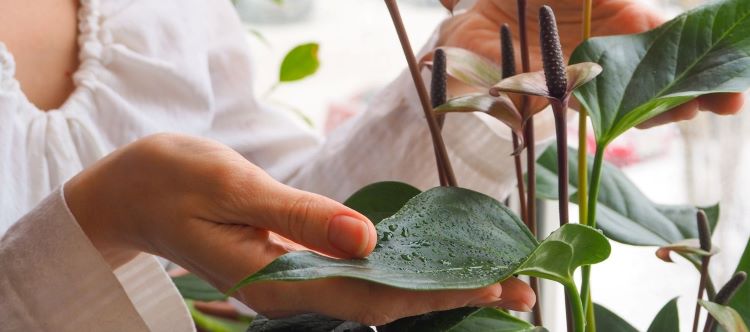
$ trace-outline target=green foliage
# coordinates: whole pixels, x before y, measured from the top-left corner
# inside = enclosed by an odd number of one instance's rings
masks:
[[[380,222],[377,226],[379,242],[375,250],[367,259],[353,260],[334,259],[306,251],[295,252],[282,256],[263,269],[238,284],[235,289],[252,282],[267,280],[306,280],[333,277],[352,277],[401,288],[427,290],[480,288],[508,278],[536,247],[536,241],[522,222],[506,207],[492,198],[470,190],[452,187],[437,187],[416,196],[394,215]]]
[[[378,326],[378,332],[400,332],[404,331],[415,332],[471,332],[482,331],[505,332],[542,332],[547,330],[541,327],[535,327],[529,323],[497,309],[491,308],[461,308],[453,310],[429,313],[424,315],[404,318],[383,326]]]
[[[208,302],[213,301],[222,301],[227,299],[227,296],[204,280],[193,274],[188,274],[181,276],[171,278],[183,298],[191,300],[204,301]]]
[[[195,324],[201,331],[212,332],[245,332],[251,324],[250,319],[244,317],[239,320],[230,320],[205,314],[196,309],[192,301],[187,301],[187,306]]]
[[[750,282],[745,282],[743,286],[736,292],[729,304],[729,306],[735,309],[743,318],[746,325],[750,325]],[[743,254],[738,265],[736,272],[743,271],[750,275],[750,239],[749,239]]]
[[[421,192],[420,190],[410,185],[401,182],[387,181],[370,184],[357,191],[344,202],[345,205],[361,213],[367,217],[376,225],[382,220],[393,215],[406,204],[406,202]]]
[[[720,324],[722,328],[728,332],[749,332],[748,328],[743,319],[737,311],[730,307],[703,300],[699,300],[699,302],[711,315]]]
[[[279,79],[280,82],[291,82],[300,80],[314,74],[318,69],[320,64],[318,58],[319,43],[305,43],[297,46],[287,53],[283,60],[280,68]]]
[[[677,303],[677,299],[675,298],[668,302],[659,312],[654,319],[649,327],[647,332],[679,332],[679,315]]]
[[[583,265],[592,265],[606,260],[609,256],[611,249],[609,242],[599,231],[588,226],[577,224],[566,224],[546,238],[521,266],[514,273],[544,278],[556,281],[564,285],[574,284],[573,276],[574,270]]]
[[[683,14],[655,29],[642,34],[592,38],[578,47],[571,57],[571,63],[588,62],[598,62],[604,69],[603,73],[590,83],[577,90],[574,95],[589,112],[598,144],[605,145],[623,132],[659,114],[704,94],[719,92],[744,92],[750,85],[750,2],[746,0],[727,0],[714,3]]]
[[[695,219],[697,208],[681,205],[663,205],[652,202],[614,165],[604,162],[598,200],[597,226],[611,239],[626,244],[644,246],[663,246],[698,237]],[[552,146],[543,152],[537,161],[537,196],[544,199],[557,199],[557,148]],[[574,158],[569,158],[569,191],[571,195],[571,202],[579,202],[576,192],[578,161]],[[703,208],[706,213],[712,230],[715,227],[719,217],[719,205]],[[577,150],[571,148],[568,155],[577,155]],[[589,157],[589,172],[593,167],[593,159]]]
[[[612,332],[638,332],[638,330],[636,329],[626,321],[608,309],[600,305],[595,303],[594,308],[597,329],[601,331]]]

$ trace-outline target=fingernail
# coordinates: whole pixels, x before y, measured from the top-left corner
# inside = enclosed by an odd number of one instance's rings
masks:
[[[533,310],[529,306],[525,304],[521,304],[519,307],[520,310],[519,311],[527,312],[531,312]]]
[[[369,230],[365,221],[346,215],[339,215],[330,220],[328,235],[329,242],[337,249],[354,256],[363,256],[369,241]]]

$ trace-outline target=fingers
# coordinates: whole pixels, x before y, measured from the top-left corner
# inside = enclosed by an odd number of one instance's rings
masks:
[[[730,115],[735,114],[740,111],[744,103],[744,95],[739,93],[719,93],[715,94],[712,94],[699,97],[698,101],[700,105],[700,109],[712,112],[721,115]]]
[[[499,301],[503,289],[500,284],[478,289],[464,290],[422,291],[404,290],[355,279],[335,278],[314,281],[287,283],[261,283],[242,289],[243,298],[250,306],[265,315],[282,316],[291,312],[314,312],[341,319],[355,321],[369,325],[381,325],[405,317],[468,306],[478,306]],[[276,296],[271,298],[257,293],[272,291]]]
[[[500,307],[512,310],[519,311],[530,312],[536,303],[536,296],[529,285],[517,278],[510,278],[502,283],[503,291],[501,298],[501,300],[484,306]]]
[[[374,249],[377,239],[377,233],[372,223],[364,216],[340,203],[326,197],[292,188],[273,181],[268,181],[255,185],[259,188],[254,193],[255,197],[247,197],[244,209],[249,217],[245,221],[250,225],[271,231],[310,248],[333,256],[345,258],[356,257],[365,257]]]
[[[699,110],[709,111],[721,115],[730,115],[735,114],[740,111],[744,103],[744,95],[739,93],[716,93],[702,96],[696,99],[690,101],[671,110],[661,114],[637,126],[641,130],[668,123],[692,119],[696,116]]]

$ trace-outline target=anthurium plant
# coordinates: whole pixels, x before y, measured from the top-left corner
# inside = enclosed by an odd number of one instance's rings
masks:
[[[611,241],[634,246],[653,246],[657,257],[669,263],[677,254],[696,267],[696,312],[681,314],[693,320],[693,331],[747,331],[750,320],[750,288],[745,282],[750,265],[750,247],[744,254],[734,277],[724,285],[715,284],[708,271],[711,257],[720,245],[711,242],[711,234],[718,221],[719,206],[672,206],[651,202],[622,172],[602,159],[608,144],[629,129],[704,94],[744,91],[750,87],[750,0],[721,0],[682,14],[652,31],[639,34],[588,39],[590,21],[584,20],[584,42],[576,48],[566,66],[552,7],[526,8],[526,1],[518,0],[522,73],[516,73],[509,26],[498,27],[502,56],[500,65],[464,49],[439,48],[419,62],[412,52],[395,0],[385,0],[398,34],[432,136],[440,186],[423,191],[401,182],[374,183],[353,194],[345,203],[369,217],[376,226],[380,241],[368,259],[338,260],[307,251],[288,253],[236,285],[230,293],[248,284],[263,281],[293,281],[335,277],[355,278],[399,288],[418,290],[472,289],[487,286],[517,275],[529,276],[535,288],[535,278],[549,279],[564,286],[568,308],[550,308],[567,317],[570,331],[636,331],[626,320],[594,302],[590,286],[591,266],[608,259]],[[483,112],[508,125],[514,137],[520,208],[517,214],[495,198],[460,187],[441,137],[443,115],[448,113]],[[545,331],[536,306],[533,321],[525,321],[499,309],[464,308],[407,318],[376,328],[380,331]],[[293,330],[330,331],[346,326],[353,331],[372,331],[370,327],[311,314],[284,320],[257,320],[250,330],[261,331]],[[593,157],[568,146],[566,126],[569,103],[574,97],[581,106],[583,123],[589,115],[597,142]],[[538,10],[543,72],[529,72],[525,11]],[[534,202],[539,198],[559,201],[559,228],[542,240],[537,235]],[[541,112],[554,112],[557,142],[535,158],[533,116]],[[677,331],[680,324],[676,300],[671,300],[656,315],[648,331]],[[447,75],[479,89],[480,93],[447,99],[445,82]],[[568,218],[568,204],[579,204],[582,217],[576,222]],[[421,70],[432,70],[431,95],[421,76]],[[590,19],[591,1],[584,1],[583,17]],[[524,171],[520,158],[524,149],[529,161]],[[449,11],[460,1],[442,1]],[[704,326],[699,326],[701,312],[707,312]],[[578,283],[573,275],[580,270],[581,278]]]

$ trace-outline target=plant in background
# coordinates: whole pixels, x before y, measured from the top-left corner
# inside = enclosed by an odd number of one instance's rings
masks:
[[[750,0],[724,0],[683,14],[657,28],[642,34],[588,39],[577,47],[568,66],[564,66],[552,11],[549,7],[540,8],[541,35],[544,72],[529,72],[525,21],[526,1],[518,0],[523,74],[511,74],[512,47],[503,42],[503,68],[469,51],[449,48],[438,49],[433,56],[432,99],[428,94],[394,0],[385,0],[397,31],[431,134],[441,186],[423,192],[405,183],[387,182],[372,184],[355,193],[345,204],[363,213],[375,223],[379,238],[378,246],[366,260],[338,260],[305,250],[284,255],[236,285],[232,291],[252,282],[305,280],[334,277],[356,278],[400,288],[426,290],[480,288],[503,280],[515,274],[553,280],[564,286],[569,308],[568,322],[573,331],[636,331],[623,319],[593,302],[590,290],[590,266],[608,259],[611,240],[631,245],[657,247],[656,256],[669,262],[671,252],[683,257],[701,272],[693,330],[697,330],[701,306],[709,312],[703,331],[712,332],[720,325],[725,331],[746,331],[750,315],[750,287],[744,284],[750,265],[750,240],[734,277],[717,292],[707,268],[716,249],[709,236],[718,221],[719,207],[668,206],[652,202],[615,167],[602,160],[607,144],[630,128],[701,95],[719,92],[742,92],[750,86]],[[437,112],[484,112],[507,124],[518,140],[516,155],[525,145],[528,162],[526,207],[523,221],[496,199],[457,186],[443,140]],[[402,319],[377,329],[381,331],[542,331],[541,319],[537,316],[532,324],[495,309],[463,308]],[[567,105],[572,93],[591,117],[597,143],[594,158],[568,147],[565,132]],[[532,117],[544,108],[534,106],[539,97],[547,99],[555,116],[557,143],[535,160]],[[561,227],[541,242],[536,239],[534,211],[535,196],[558,200]],[[326,326],[327,330],[350,324],[314,314],[276,321],[261,320],[250,330],[269,331],[282,327],[309,331],[314,326]],[[671,300],[656,315],[648,331],[675,331],[680,324],[676,300]],[[486,91],[482,93],[446,99],[444,73]],[[580,223],[568,223],[568,202],[585,205]],[[584,1],[584,37],[589,37],[590,1]],[[580,267],[582,271],[581,293],[572,275]],[[371,328],[351,323],[350,327],[365,331]],[[442,1],[449,10],[459,1]],[[507,26],[500,35],[509,35]]]

